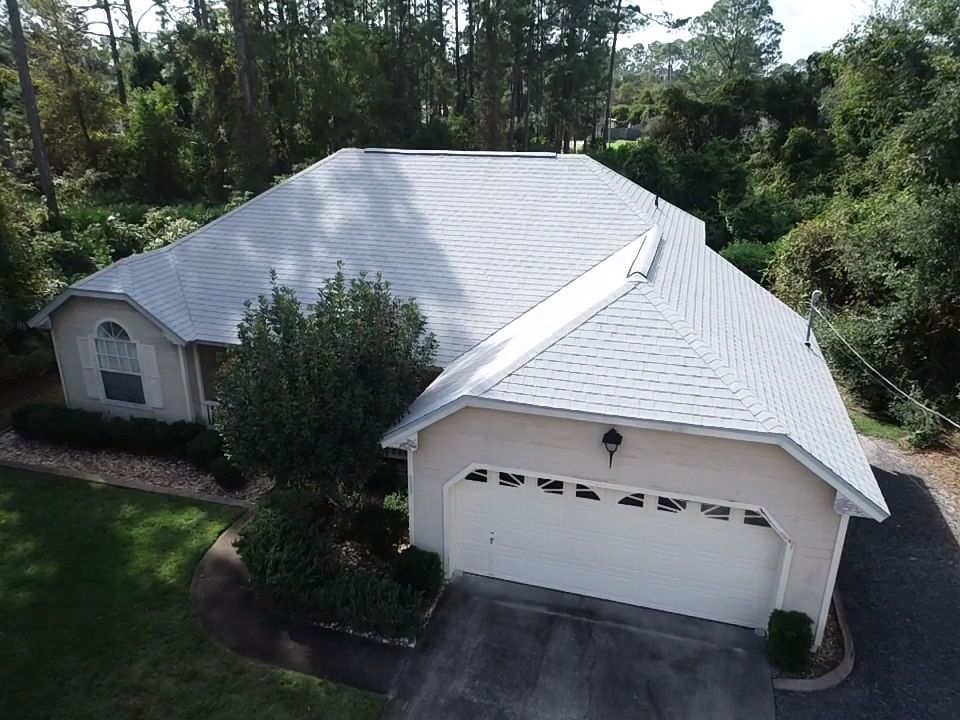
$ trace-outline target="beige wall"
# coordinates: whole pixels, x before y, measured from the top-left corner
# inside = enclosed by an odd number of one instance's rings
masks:
[[[419,449],[413,454],[413,503],[415,543],[420,547],[443,553],[443,485],[472,462],[638,487],[762,506],[796,543],[783,602],[784,609],[801,610],[816,621],[820,614],[840,518],[832,508],[835,491],[777,446],[683,434],[618,427],[624,438],[611,469],[600,439],[609,425],[507,412],[466,408],[419,433]]]
[[[72,407],[98,411],[117,416],[152,417],[165,420],[195,419],[198,408],[194,395],[193,413],[189,412],[178,347],[167,339],[156,325],[123,301],[82,298],[71,298],[51,315],[51,331],[57,352],[67,404]],[[117,322],[128,332],[134,342],[154,346],[159,384],[162,394],[163,408],[140,408],[90,397],[87,391],[78,345],[78,338],[95,336],[97,325],[106,320]],[[191,362],[187,367],[187,381],[189,385],[192,362],[190,349],[186,348],[184,361]]]

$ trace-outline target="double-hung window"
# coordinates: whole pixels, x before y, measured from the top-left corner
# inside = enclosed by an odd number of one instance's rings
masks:
[[[145,398],[140,363],[136,346],[125,329],[115,322],[107,321],[98,326],[95,342],[98,368],[100,373],[105,399],[141,405],[145,404]]]

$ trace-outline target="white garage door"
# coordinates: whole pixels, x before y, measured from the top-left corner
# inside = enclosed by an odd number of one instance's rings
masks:
[[[474,470],[453,487],[452,563],[457,570],[751,627],[765,627],[773,600],[785,544],[759,513],[723,505],[696,502],[668,496],[626,492],[551,478],[486,468]]]

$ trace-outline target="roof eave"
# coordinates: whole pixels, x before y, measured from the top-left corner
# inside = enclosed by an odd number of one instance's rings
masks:
[[[159,328],[167,339],[178,345],[185,345],[189,341],[160,320],[127,294],[92,290],[74,287],[69,287],[27,321],[28,327],[50,329],[50,315],[68,300],[75,297],[121,301],[125,302]]]
[[[470,396],[463,396],[437,408],[409,424],[399,424],[385,434],[381,441],[382,447],[399,447],[402,442],[435,423],[467,407],[514,411],[544,416],[593,422],[612,423],[634,428],[667,432],[674,432],[723,439],[778,445],[814,474],[849,499],[870,518],[880,522],[889,517],[890,513],[886,507],[878,505],[799,445],[790,437],[781,433],[731,429],[718,427],[586,412],[565,409],[544,407],[510,401]]]

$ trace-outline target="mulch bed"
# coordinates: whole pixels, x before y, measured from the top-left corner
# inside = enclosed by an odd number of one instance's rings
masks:
[[[844,647],[842,635],[833,605],[831,604],[822,644],[814,655],[808,668],[800,673],[788,673],[774,669],[774,678],[797,678],[808,679],[820,677],[838,666],[843,658],[844,652]]]
[[[159,488],[169,488],[199,494],[256,502],[272,488],[272,481],[263,477],[251,479],[243,489],[238,491],[227,491],[219,487],[210,475],[198,471],[190,464],[184,461],[112,451],[92,451],[67,448],[23,439],[11,430],[0,435],[0,462],[9,461],[44,467],[54,470],[69,470],[96,475],[106,481],[124,481],[133,480]]]

